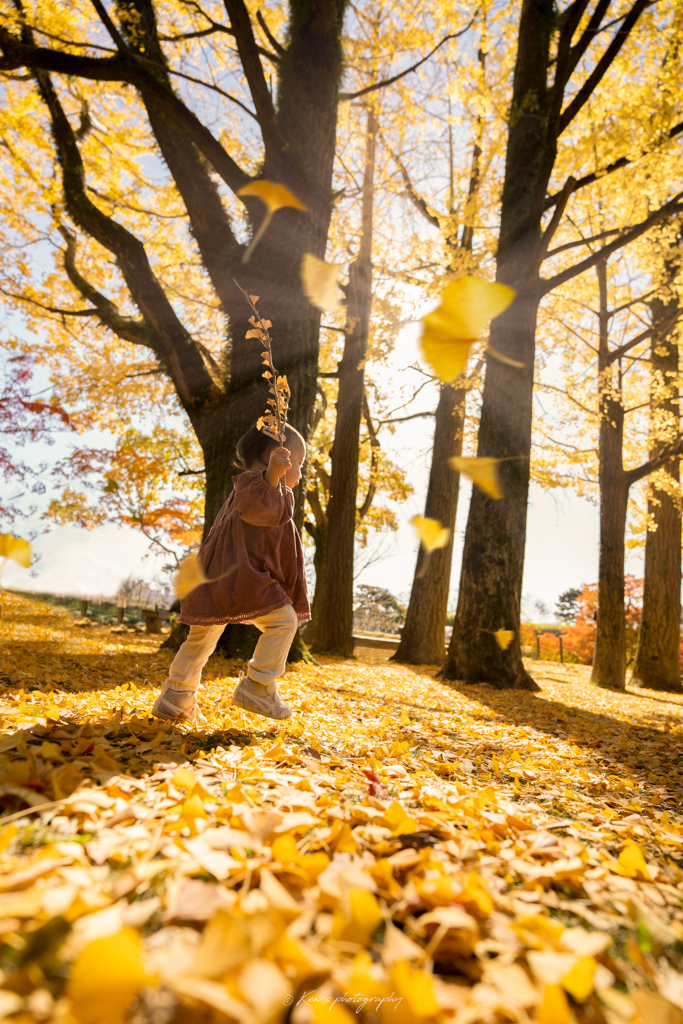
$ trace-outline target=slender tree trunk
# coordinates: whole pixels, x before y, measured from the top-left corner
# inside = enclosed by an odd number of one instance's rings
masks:
[[[600,424],[600,547],[596,635],[591,681],[601,686],[619,690],[625,690],[626,652],[626,636],[624,582],[625,534],[628,497],[628,489],[621,465],[621,447],[618,429]]]
[[[460,478],[450,467],[448,459],[462,454],[463,432],[467,389],[444,385],[441,389],[436,413],[434,443],[424,516],[438,520],[452,531],[448,545],[431,553],[425,568],[425,550],[420,546],[405,622],[401,632],[401,640],[392,660],[412,664],[441,664],[444,656],[445,629]]]
[[[362,207],[362,234],[359,252],[350,269],[344,353],[339,366],[339,381],[329,501],[326,513],[327,531],[319,604],[316,610],[315,637],[311,650],[349,656],[353,655],[353,578],[358,480],[358,455],[364,391],[364,367],[372,302],[372,208],[376,138],[378,127],[374,109],[370,104],[368,111],[366,154]]]
[[[642,616],[632,677],[633,684],[652,689],[682,693],[680,665],[681,571],[681,539],[682,521],[680,497],[677,492],[680,475],[680,465],[677,459],[661,471],[670,479],[670,485],[650,489],[647,508],[655,529],[648,529],[646,541]],[[678,312],[678,299],[674,292],[669,298],[654,298],[650,304],[654,332],[651,349],[651,425],[654,441],[650,453],[651,457],[658,455],[664,439],[678,433],[680,421],[679,380],[679,350],[676,327],[670,324]]]
[[[609,319],[607,288],[607,261],[602,259],[596,266],[599,290],[598,382],[600,419],[599,430],[600,547],[599,560],[597,619],[593,666],[591,680],[601,686],[621,690],[625,690],[626,654],[625,592],[624,587],[625,534],[629,485],[622,461],[623,446],[624,412],[620,374],[610,359],[609,346]]]

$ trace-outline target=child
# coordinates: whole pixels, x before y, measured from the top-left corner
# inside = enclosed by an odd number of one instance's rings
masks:
[[[299,483],[306,450],[304,439],[293,427],[285,427],[285,448],[254,426],[237,443],[237,455],[245,470],[233,478],[234,486],[200,549],[199,558],[208,581],[182,599],[180,621],[191,625],[188,638],[179,649],[151,712],[158,717],[178,721],[207,721],[198,709],[196,697],[202,670],[227,623],[252,623],[262,632],[245,674],[241,674],[231,702],[239,707],[275,720],[290,719],[292,712],[279,696],[275,680],[284,672],[286,658],[300,621],[310,618],[301,540],[292,520],[294,500],[292,489]],[[282,476],[287,486],[282,489]]]

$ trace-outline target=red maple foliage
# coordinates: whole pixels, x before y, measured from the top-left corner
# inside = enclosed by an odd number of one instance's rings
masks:
[[[33,400],[30,390],[32,369],[29,357],[22,355],[8,358],[0,371],[2,386],[0,393],[0,475],[7,480],[13,479],[24,484],[28,478],[36,474],[36,466],[31,467],[17,457],[16,448],[37,440],[51,442],[53,427],[58,423],[74,429],[69,414],[59,405]],[[16,507],[0,502],[0,516],[12,521],[17,513]]]

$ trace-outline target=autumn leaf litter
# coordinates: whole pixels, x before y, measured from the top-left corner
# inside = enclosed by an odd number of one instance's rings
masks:
[[[158,638],[78,625],[66,612],[6,593],[2,597],[0,780],[3,820],[0,826],[0,1020],[61,1022],[176,1021],[351,1021],[562,1022],[683,1021],[683,875],[679,761],[682,698],[648,691],[614,695],[590,686],[584,668],[534,663],[541,695],[444,685],[427,669],[336,659],[289,669],[281,687],[296,714],[284,731],[229,705],[238,666],[216,656],[209,665],[200,703],[210,722],[203,731],[171,728],[148,717],[171,655],[158,649]]]

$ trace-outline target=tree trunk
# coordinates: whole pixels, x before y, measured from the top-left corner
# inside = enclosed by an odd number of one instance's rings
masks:
[[[474,682],[487,681],[497,686],[538,689],[522,663],[519,629],[529,481],[536,318],[540,295],[535,285],[541,248],[541,220],[547,187],[556,152],[555,137],[550,122],[547,80],[555,18],[553,0],[522,0],[502,202],[497,278],[520,292],[514,304],[491,324],[491,346],[524,363],[523,371],[489,360],[486,370],[478,442],[478,456],[502,458],[500,473],[504,497],[496,501],[475,488],[472,495],[465,538],[458,604],[447,661],[442,673],[445,678]],[[514,642],[503,652],[491,634],[500,628],[515,630]]]
[[[353,590],[355,534],[357,514],[358,460],[361,421],[364,393],[364,367],[372,302],[372,208],[377,122],[373,107],[368,107],[367,138],[362,207],[362,236],[358,255],[350,267],[347,316],[344,351],[338,372],[339,381],[329,500],[326,512],[327,530],[319,603],[316,609],[315,637],[311,651],[330,653],[348,657],[353,654]],[[316,583],[316,603],[319,587]]]
[[[321,584],[326,553],[327,537],[327,521],[322,512],[321,521],[313,524],[308,521],[305,526],[314,543],[313,562],[316,580],[314,592],[311,604],[311,619],[304,628],[303,637],[306,642],[312,645],[315,641],[315,625],[319,618],[319,609],[322,590]],[[322,511],[319,501],[318,505]]]
[[[599,432],[600,547],[599,560],[597,619],[593,666],[591,680],[601,686],[619,690],[625,690],[626,650],[625,596],[624,588],[625,533],[629,485],[623,466],[623,445],[624,413],[620,368],[615,381],[615,368],[610,357],[608,343],[610,314],[607,304],[607,260],[601,260],[596,267],[599,290],[598,384],[600,417]]]
[[[419,548],[408,608],[399,646],[391,660],[411,664],[442,664],[444,655],[445,629],[460,478],[449,465],[449,458],[461,455],[467,389],[444,384],[441,389],[436,413],[434,443],[424,516],[438,520],[452,531],[448,545],[431,553],[425,566],[426,555],[423,546]]]
[[[621,447],[617,445],[616,431],[610,426],[603,428],[601,424],[600,509],[600,547],[596,636],[591,681],[601,686],[619,690],[625,690],[626,646],[624,579],[625,535],[628,491],[621,466]]]
[[[680,476],[680,462],[674,461],[661,471],[671,479],[671,486],[649,490],[648,511],[655,530],[648,529],[646,540],[642,617],[632,677],[632,684],[656,690],[681,693],[680,650],[681,584],[681,538],[682,522],[680,498],[676,492]],[[662,438],[678,433],[680,420],[678,376],[679,372],[679,350],[676,327],[670,325],[678,310],[678,301],[675,293],[669,298],[654,298],[650,304],[654,332],[651,349],[651,426],[654,440],[650,454],[655,457],[662,448]]]

